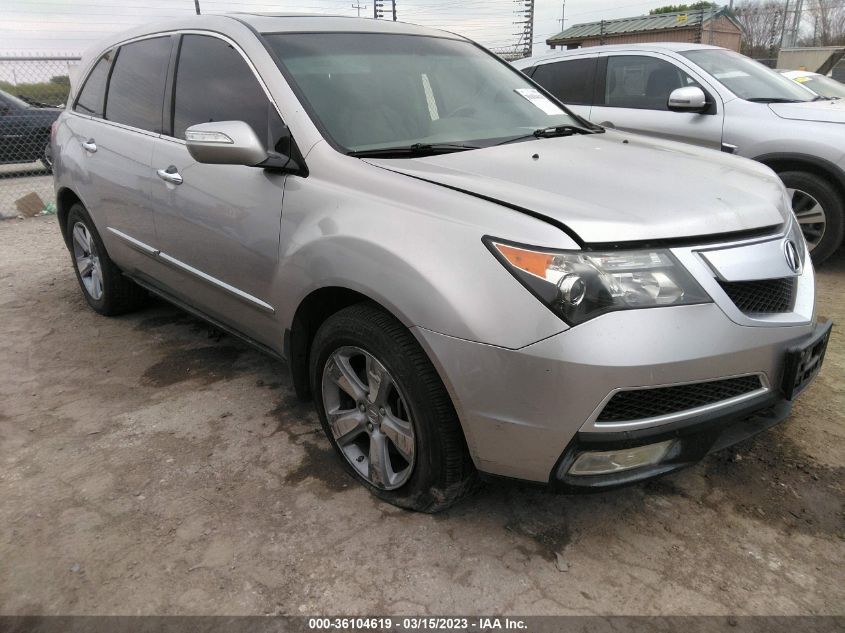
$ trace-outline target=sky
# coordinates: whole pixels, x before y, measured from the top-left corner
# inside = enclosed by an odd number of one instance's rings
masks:
[[[73,55],[79,53],[105,35],[147,22],[194,13],[194,0],[0,0],[0,56],[28,53]],[[503,47],[514,43],[517,17],[514,12],[525,0],[397,0],[397,12],[399,20],[458,32],[489,47]],[[372,0],[199,0],[203,13],[221,13],[230,11],[323,13],[356,16],[357,10],[351,5],[360,3],[362,16],[372,15]],[[566,0],[566,27],[585,22],[644,14],[651,8],[671,4],[673,0]],[[534,53],[546,51],[545,38],[559,32],[562,4],[560,0],[536,0]]]

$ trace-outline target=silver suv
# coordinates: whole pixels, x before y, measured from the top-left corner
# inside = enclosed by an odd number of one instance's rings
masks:
[[[603,130],[572,114],[522,74],[480,47],[456,35],[400,24],[345,17],[201,16],[136,30],[98,46],[82,63],[82,80],[53,131],[59,220],[84,297],[95,311],[110,316],[139,307],[150,290],[288,363],[297,395],[313,399],[329,440],[350,473],[378,496],[402,507],[428,511],[444,508],[468,491],[481,473],[546,483],[564,490],[601,490],[668,472],[785,419],[792,399],[819,370],[831,326],[814,319],[814,273],[784,186],[769,169],[752,161],[660,140]]]
[[[672,43],[632,45],[615,45],[556,52],[519,61],[514,64],[583,117],[603,126],[690,143],[757,160],[777,172],[785,184],[815,262],[820,264],[842,244],[845,222],[845,102],[819,96],[745,56],[714,46]]]

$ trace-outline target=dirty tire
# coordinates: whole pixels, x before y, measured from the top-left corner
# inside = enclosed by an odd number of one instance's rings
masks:
[[[785,171],[778,174],[786,187],[804,191],[817,200],[825,210],[826,222],[824,234],[820,242],[810,253],[814,264],[819,265],[832,255],[842,243],[845,230],[845,205],[840,194],[832,184],[823,178],[811,173],[802,171]]]
[[[108,255],[98,232],[85,207],[77,202],[69,210],[67,220],[68,245],[74,272],[84,297],[91,308],[100,314],[107,316],[114,316],[133,311],[143,306],[149,297],[146,291],[126,277]],[[90,234],[93,247],[99,259],[102,273],[102,297],[94,298],[85,287],[74,257],[73,246],[73,228],[78,223],[84,224]]]
[[[398,320],[371,303],[361,303],[343,309],[326,320],[318,330],[312,345],[309,361],[309,377],[318,413],[325,433],[347,470],[376,496],[396,506],[416,511],[432,513],[446,509],[475,488],[477,478],[453,404],[439,376],[423,350],[407,329]],[[413,420],[416,454],[412,472],[406,483],[395,489],[387,490],[374,486],[354,469],[335,440],[330,429],[323,400],[322,381],[324,369],[334,351],[346,346],[355,346],[368,352],[386,368],[403,393]]]

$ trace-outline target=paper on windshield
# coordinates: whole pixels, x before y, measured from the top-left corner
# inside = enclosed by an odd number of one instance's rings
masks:
[[[564,114],[564,111],[539,92],[537,89],[515,89],[515,92],[530,102],[545,113],[549,115]]]

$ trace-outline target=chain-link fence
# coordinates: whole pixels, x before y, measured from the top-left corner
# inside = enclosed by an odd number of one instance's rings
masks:
[[[52,212],[54,201],[49,145],[51,124],[58,116],[69,95],[71,70],[78,62],[78,57],[19,57],[1,56],[0,61],[0,218],[35,215]]]

